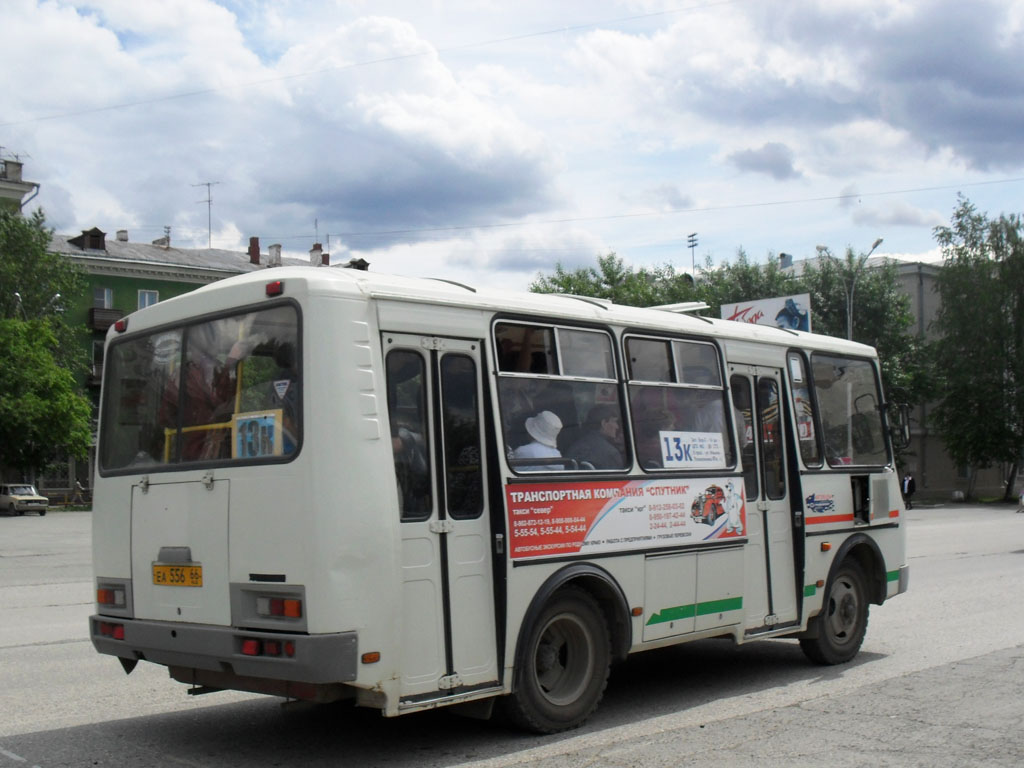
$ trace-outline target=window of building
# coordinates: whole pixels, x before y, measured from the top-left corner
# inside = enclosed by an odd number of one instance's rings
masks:
[[[109,309],[113,308],[113,288],[96,286],[93,290],[93,306],[97,308]]]
[[[138,309],[142,309],[158,303],[159,299],[159,292],[155,290],[138,290]]]
[[[105,342],[101,340],[94,340],[92,348],[92,366],[93,376],[98,379],[102,376],[104,358]]]

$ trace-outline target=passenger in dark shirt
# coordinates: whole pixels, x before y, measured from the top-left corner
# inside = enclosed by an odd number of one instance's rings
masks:
[[[621,417],[619,409],[612,405],[596,405],[590,409],[587,415],[584,434],[568,448],[566,455],[581,462],[586,462],[596,469],[621,469],[624,465],[621,428]]]

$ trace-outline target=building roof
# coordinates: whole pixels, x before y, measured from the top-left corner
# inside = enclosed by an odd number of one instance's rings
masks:
[[[869,257],[865,262],[865,268],[869,269],[889,264],[895,264],[901,272],[923,268],[931,270],[936,270],[942,266],[944,260],[940,252],[933,255],[917,255],[911,258],[892,255],[887,254]],[[800,277],[809,265],[817,268],[825,257],[820,256],[793,261],[791,265],[783,267],[784,271]],[[845,262],[845,255],[834,256],[838,261]]]
[[[270,266],[270,256],[260,253],[259,264],[253,264],[247,252],[210,248],[183,248],[162,245],[160,240],[154,243],[128,242],[126,233],[112,239],[96,227],[74,236],[53,234],[49,250],[67,257],[93,274],[124,275],[141,275],[185,282],[207,283],[230,276],[264,269]],[[283,257],[280,265],[309,265],[306,260]]]

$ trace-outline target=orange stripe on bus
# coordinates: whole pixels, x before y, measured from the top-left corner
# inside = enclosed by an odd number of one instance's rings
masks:
[[[842,522],[849,522],[854,520],[854,514],[845,514],[843,515],[837,515],[818,517],[808,518],[806,521],[807,524],[816,524]]]

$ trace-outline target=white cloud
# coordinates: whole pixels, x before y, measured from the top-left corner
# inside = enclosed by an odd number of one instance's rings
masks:
[[[679,7],[656,0],[505,4],[392,0],[328,3],[305,0],[186,0],[161,4],[114,0],[6,0],[0,64],[0,145],[26,158],[26,177],[43,183],[39,201],[59,231],[126,228],[146,242],[171,225],[176,243],[206,244],[205,180],[213,183],[214,244],[243,248],[249,234],[304,255],[315,233],[391,271],[446,270],[482,280],[529,282],[536,271],[565,257],[583,264],[612,249],[636,265],[689,260],[684,234],[699,230],[703,254],[729,259],[742,244],[752,256],[772,250],[812,256],[815,243],[870,243],[884,228],[887,247],[912,254],[933,248],[931,228],[953,209],[958,190],[992,213],[1019,211],[1020,183],[992,183],[1023,175],[1024,158],[1024,0],[802,0]],[[839,205],[839,190],[861,191],[862,198]]]

